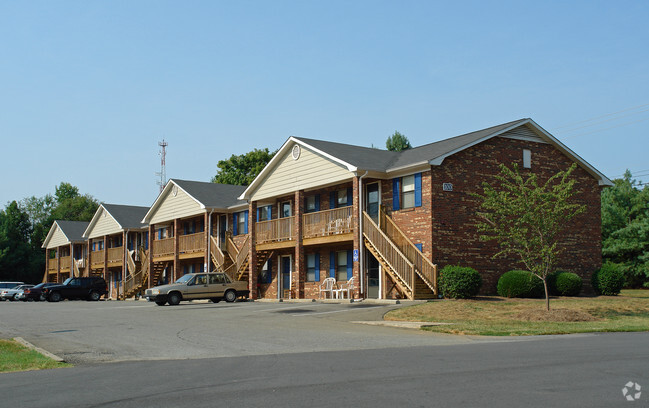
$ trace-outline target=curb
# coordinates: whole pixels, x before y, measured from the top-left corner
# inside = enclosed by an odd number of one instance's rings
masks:
[[[446,323],[424,322],[418,322],[396,321],[354,321],[351,323],[379,326],[391,327],[413,329],[420,329],[424,327],[431,327],[435,326],[448,325],[453,323]]]
[[[34,350],[39,353],[46,357],[47,357],[57,362],[65,362],[62,358],[34,345],[25,340],[21,337],[15,337],[14,340],[19,343],[28,348]]]

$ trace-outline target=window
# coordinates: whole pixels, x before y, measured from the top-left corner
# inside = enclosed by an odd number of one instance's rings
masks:
[[[401,193],[402,191],[401,200],[401,208],[411,208],[415,207],[415,184],[414,175],[409,175],[411,176],[406,176],[402,178],[402,186]]]
[[[245,211],[234,213],[233,216],[234,221],[233,224],[233,235],[248,234],[248,215],[249,211],[245,209]]]
[[[412,208],[422,206],[422,184],[421,173],[417,173],[415,174],[393,179],[393,210],[398,210],[406,208]]]
[[[306,266],[306,282],[320,282],[320,273],[319,275],[320,263],[319,254],[315,253],[307,254],[306,261],[307,265]]]
[[[272,282],[272,274],[271,261],[272,260],[268,259],[263,266],[259,272],[259,283],[263,283],[267,284]]]
[[[523,149],[523,167],[526,168],[531,168],[531,151],[527,149]]]
[[[346,281],[352,278],[353,272],[353,253],[352,249],[347,251],[335,251],[330,252],[330,266],[329,277],[333,277],[338,281]]]
[[[313,212],[320,211],[320,196],[318,195],[311,195],[313,196],[308,196],[306,197],[305,208],[305,212],[308,213]]]
[[[271,220],[272,218],[272,207],[273,206],[269,205],[268,206],[258,207],[257,210],[258,218],[257,216],[257,221],[264,221]]]
[[[281,218],[284,218],[289,217],[292,215],[291,212],[291,202],[282,202],[280,206],[280,210]]]
[[[347,251],[338,251],[336,254],[337,263],[336,266],[336,279],[339,281],[347,281]]]
[[[330,209],[338,208],[347,206],[351,206],[353,203],[353,198],[352,187],[349,188],[330,192]]]

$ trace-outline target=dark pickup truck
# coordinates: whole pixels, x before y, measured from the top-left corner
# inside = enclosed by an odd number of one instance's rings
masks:
[[[50,302],[57,302],[64,299],[85,299],[94,301],[98,301],[102,296],[107,294],[108,287],[106,281],[100,277],[75,277],[66,279],[63,284],[43,288],[43,297]]]

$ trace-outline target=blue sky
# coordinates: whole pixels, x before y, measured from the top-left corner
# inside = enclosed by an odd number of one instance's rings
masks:
[[[530,117],[607,176],[615,178],[629,168],[649,182],[649,1],[495,2],[377,1],[15,1],[0,0],[0,138],[2,143],[0,207],[11,200],[51,193],[61,181],[70,182],[102,202],[150,206],[157,196],[156,174],[160,169],[158,140],[168,140],[167,177],[208,181],[216,173],[216,161],[257,148],[277,149],[291,135],[384,148],[385,139],[397,129],[416,146],[516,119]]]

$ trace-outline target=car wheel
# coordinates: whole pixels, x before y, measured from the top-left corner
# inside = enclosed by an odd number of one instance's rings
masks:
[[[166,303],[166,301],[155,301],[155,303],[159,306],[164,306]]]
[[[49,295],[48,301],[53,302],[59,302],[61,299],[61,294],[58,292],[54,292]]]
[[[89,300],[93,301],[97,301],[99,300],[101,296],[98,292],[94,291],[91,291],[89,295]]]
[[[42,294],[40,294],[38,300],[39,301],[46,301],[46,299],[44,295]]]
[[[10,300],[12,301],[16,301],[18,300],[17,298],[17,294],[14,294],[11,298]]]
[[[226,302],[231,303],[235,301],[237,296],[236,297],[236,293],[234,290],[230,290],[226,292],[224,297],[226,301]]]
[[[177,305],[180,303],[181,299],[181,298],[180,294],[174,292],[168,295],[168,300],[169,305]]]
[[[219,303],[221,300],[221,298],[211,298],[211,300],[210,298],[211,302],[215,303]]]

